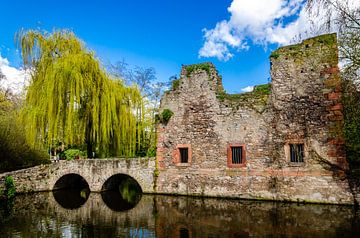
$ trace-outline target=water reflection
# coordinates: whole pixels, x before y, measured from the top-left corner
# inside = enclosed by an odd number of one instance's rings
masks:
[[[140,201],[131,209],[119,212],[124,207],[115,208],[105,204],[104,194],[90,193],[85,204],[77,209],[69,210],[59,205],[51,193],[39,193],[30,195],[15,197],[13,208],[10,213],[0,208],[0,236],[7,237],[179,237],[183,238],[206,237],[322,237],[357,237],[360,232],[359,214],[354,211],[352,207],[344,206],[304,205],[281,203],[245,201],[233,200],[205,199],[183,197],[157,196],[143,195]],[[113,204],[118,204],[119,195],[113,196],[109,195],[107,199]]]
[[[118,211],[116,212],[122,211],[126,211],[131,209],[135,207],[138,202],[140,201],[141,197],[141,195],[136,197],[136,199],[129,202],[129,200],[124,199],[122,195],[119,191],[104,191],[106,192],[102,192],[101,195],[103,201],[106,205],[109,208],[114,211]]]
[[[59,179],[55,184],[53,194],[54,198],[57,202],[61,206],[66,209],[75,209],[79,208],[84,205],[88,198],[90,193],[89,185],[83,177],[77,174],[66,174]]]
[[[53,195],[56,202],[64,208],[67,209],[75,209],[79,208],[83,205],[84,205],[88,198],[91,191],[87,188],[82,188],[84,189],[78,188],[74,188],[72,189],[67,189],[57,190],[53,191]]]

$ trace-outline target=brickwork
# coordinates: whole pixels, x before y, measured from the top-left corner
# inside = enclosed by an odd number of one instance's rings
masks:
[[[170,109],[174,114],[168,123],[158,125],[158,136],[157,157],[160,173],[157,179],[157,191],[163,193],[203,196],[214,196],[336,203],[354,203],[347,180],[344,176],[347,166],[343,146],[343,139],[341,131],[343,121],[341,100],[341,93],[336,38],[335,34],[321,36],[306,40],[300,44],[280,48],[271,54],[271,93],[257,92],[239,95],[228,95],[223,92],[221,79],[212,63],[182,67],[179,86],[164,95],[161,101],[160,112],[165,109]],[[240,166],[229,166],[229,148],[231,144],[243,146],[246,162]],[[177,166],[177,147],[184,144],[191,146],[192,159],[189,166]],[[290,144],[303,144],[303,162],[295,163],[290,161]]]

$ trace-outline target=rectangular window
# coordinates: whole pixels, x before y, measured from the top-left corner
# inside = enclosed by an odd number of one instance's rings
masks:
[[[241,164],[242,162],[242,147],[231,147],[232,153],[232,164]]]
[[[229,143],[227,147],[227,167],[232,168],[239,168],[246,167],[246,149],[245,144],[239,143]]]
[[[289,144],[290,148],[290,161],[296,163],[300,163],[304,162],[304,144]]]
[[[189,230],[185,228],[180,228],[179,234],[180,238],[189,238],[190,237]]]
[[[180,163],[188,163],[188,157],[189,159],[188,152],[188,148],[179,148],[180,156]]]

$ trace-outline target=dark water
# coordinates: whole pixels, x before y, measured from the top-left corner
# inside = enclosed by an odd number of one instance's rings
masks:
[[[181,197],[144,195],[133,200],[125,198],[113,191],[108,193],[90,193],[86,190],[73,189],[47,193],[39,193],[28,195],[17,196],[12,203],[2,203],[0,210],[0,237],[177,237],[181,238],[194,237],[229,237],[233,238],[256,237],[360,237],[360,227],[359,214],[354,211],[353,207],[345,206],[317,205],[304,205],[281,203],[228,200]]]

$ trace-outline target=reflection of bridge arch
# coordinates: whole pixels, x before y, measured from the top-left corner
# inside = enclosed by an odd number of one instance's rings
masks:
[[[85,204],[89,196],[90,191],[89,189],[89,185],[85,179],[79,174],[71,173],[72,174],[67,174],[61,177],[56,182],[53,188],[53,197],[63,208],[68,209],[76,209],[80,207]]]
[[[19,212],[24,213],[30,213],[37,216],[47,216],[43,214],[54,214],[57,218],[57,222],[75,223],[79,224],[99,226],[99,224],[118,224],[120,228],[122,224],[129,224],[129,226],[136,228],[147,227],[151,227],[155,228],[155,221],[153,218],[153,203],[154,205],[153,197],[144,195],[138,204],[133,209],[122,212],[116,212],[104,204],[100,193],[90,193],[88,200],[80,207],[76,209],[70,210],[58,204],[51,192],[46,192],[42,193],[34,193],[29,196],[25,195],[19,199],[15,199],[16,207],[19,207],[19,210],[13,210],[15,214]]]

